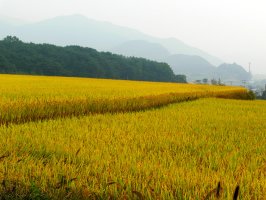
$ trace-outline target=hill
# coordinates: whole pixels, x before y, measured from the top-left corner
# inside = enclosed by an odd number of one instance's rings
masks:
[[[72,15],[70,16],[62,16],[40,22],[17,26],[11,31],[7,31],[7,33],[0,33],[0,37],[4,38],[7,35],[16,35],[24,41],[39,43],[50,43],[63,46],[75,44],[86,47],[91,47],[101,51],[110,51],[118,46],[119,46],[133,40],[143,40],[147,42],[155,43],[162,46],[172,54],[178,54],[199,55],[206,59],[211,63],[215,65],[222,64],[221,60],[205,52],[190,46],[174,38],[168,39],[162,39],[147,35],[136,30],[116,25],[110,23],[93,20],[80,15]],[[135,53],[141,57],[145,57],[147,55],[142,53],[141,49]],[[160,56],[155,59],[156,60],[160,60]],[[124,55],[128,55],[126,51]]]
[[[154,43],[148,42],[144,40],[133,40],[124,43],[112,49],[111,51],[116,53],[124,55],[129,56],[141,57],[150,59],[155,60],[161,61],[163,60],[170,55],[169,51],[161,45],[157,43]]]
[[[50,43],[62,46],[75,44],[81,46],[94,48],[103,51],[109,51],[123,55],[139,57],[165,62],[169,64],[176,74],[184,74],[188,76],[189,80],[195,80],[205,78],[223,78],[229,81],[239,81],[247,79],[247,75],[242,69],[238,68],[241,71],[230,69],[230,67],[225,69],[222,67],[216,70],[215,66],[219,66],[223,62],[218,59],[199,49],[190,46],[174,38],[163,39],[150,36],[133,29],[119,26],[106,22],[97,21],[78,15],[73,15],[71,16],[63,16],[31,24],[17,25],[20,23],[11,23],[10,20],[0,20],[0,24],[3,31],[0,32],[0,37],[3,37],[8,34],[16,35],[24,41],[39,43]]]
[[[179,81],[180,76],[175,76],[168,64],[151,61],[146,59],[129,57],[129,58],[107,52],[99,52],[94,49],[77,46],[69,46],[63,47],[47,44],[43,44],[25,43],[19,40],[18,38],[9,36],[0,42],[0,73],[11,73],[49,75],[88,77],[105,78],[121,79],[138,80],[153,81],[174,82]]]
[[[211,55],[199,49],[188,45],[181,41],[174,38],[169,38],[165,39],[161,39],[159,43],[163,45],[171,54],[181,54],[194,56],[199,56],[201,57],[210,63],[215,66],[217,66],[223,63],[223,61],[222,60]]]
[[[242,81],[247,81],[251,79],[251,74],[246,71],[245,70],[243,67],[235,63],[231,64],[229,64],[225,63],[216,68],[215,74],[216,78],[220,78],[224,81],[231,81],[235,82],[242,83]]]
[[[206,78],[210,80],[213,79],[220,79],[224,82],[228,84],[240,85],[244,80],[248,82],[251,78],[251,74],[246,71],[243,67],[235,63],[229,64],[224,63],[216,67],[212,65],[206,60],[199,56],[193,56],[187,55],[177,54],[169,57],[164,60],[165,62],[169,64],[175,73],[185,74],[190,82],[191,81],[200,80]]]
[[[180,73],[185,74],[188,78],[189,80],[193,80],[207,78],[211,77],[214,72],[217,68],[215,67],[209,63],[204,59],[198,56],[185,55],[181,54],[177,54],[169,57],[165,60],[172,68],[175,73],[179,72]]]

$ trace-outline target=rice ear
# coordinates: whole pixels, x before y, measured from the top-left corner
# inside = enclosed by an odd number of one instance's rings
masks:
[[[75,155],[77,156],[79,153],[81,149],[82,148],[79,148],[76,153]]]

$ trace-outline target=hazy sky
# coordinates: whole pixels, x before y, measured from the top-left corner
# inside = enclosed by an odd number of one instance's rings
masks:
[[[143,32],[154,36],[163,37],[175,37],[191,45],[206,51],[222,59],[226,62],[237,62],[247,69],[250,61],[252,64],[252,73],[266,73],[266,0],[0,0],[0,15],[31,21],[36,21],[61,15],[76,14],[81,14],[94,19],[108,21],[112,23],[137,29]]]

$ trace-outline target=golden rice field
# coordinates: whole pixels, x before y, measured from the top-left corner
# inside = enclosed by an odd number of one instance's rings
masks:
[[[20,121],[10,120],[0,126],[0,199],[187,199],[205,199],[220,181],[221,185],[220,195],[222,199],[233,199],[233,193],[236,186],[240,186],[239,199],[255,199],[264,200],[266,196],[266,101],[255,101],[214,98],[212,97],[245,98],[247,93],[243,88],[206,86],[199,85],[121,81],[51,77],[17,76],[0,75],[1,120],[4,121],[5,112],[14,113],[14,117],[20,116],[27,117]],[[87,109],[101,104],[101,112],[84,112],[79,115],[70,113],[76,108],[71,105],[81,99],[85,102],[98,102],[90,107],[83,106]],[[39,111],[44,117],[56,109],[60,102],[64,102],[64,115],[53,115],[41,118],[31,118],[31,114]],[[138,102],[137,109],[130,109],[134,104],[123,105],[124,110],[117,109],[121,104],[121,99],[125,102]],[[103,106],[114,106],[114,110],[107,109]],[[161,103],[153,104],[154,100]],[[199,99],[194,101],[186,101],[192,99]],[[113,105],[108,104],[113,101]]]
[[[7,75],[0,75],[0,124],[21,123],[32,121],[57,118],[61,117],[80,116],[95,113],[111,113],[135,111],[158,107],[172,103],[200,98],[201,97],[215,97],[238,98],[248,98],[247,91],[240,87],[231,87],[185,84],[145,82],[116,80],[93,79],[83,78],[76,78],[29,76]]]

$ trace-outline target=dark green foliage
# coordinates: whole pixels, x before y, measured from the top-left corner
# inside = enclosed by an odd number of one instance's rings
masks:
[[[69,46],[63,47],[47,44],[42,44],[24,43],[16,37],[9,36],[0,42],[0,73],[32,74],[37,75],[48,75],[71,76],[83,77],[104,78],[138,80],[151,81],[176,82],[186,82],[185,77],[183,76],[175,76],[168,64],[156,62],[141,58],[127,57],[117,55],[107,52],[99,52],[93,49],[76,46]]]
[[[261,98],[262,99],[266,100],[266,90],[264,91],[263,92]]]
[[[256,99],[256,94],[252,90],[249,90],[247,94],[247,99],[254,100]],[[266,92],[265,92],[266,93]],[[266,95],[266,94],[265,95]]]
[[[26,198],[23,199],[34,200],[48,200],[49,198],[43,193],[42,192],[36,185],[34,182],[31,182],[30,191],[26,197]]]
[[[175,75],[176,81],[180,83],[187,83],[187,80],[185,75]]]

